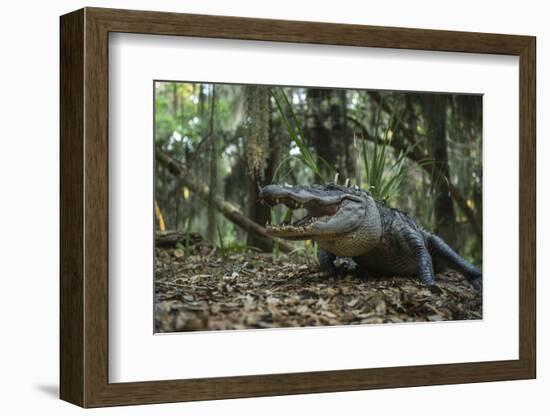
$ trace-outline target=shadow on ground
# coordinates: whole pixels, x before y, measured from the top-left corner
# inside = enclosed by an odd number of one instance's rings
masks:
[[[53,398],[59,398],[59,385],[54,385],[40,384],[35,386],[36,390],[37,390],[44,394]]]

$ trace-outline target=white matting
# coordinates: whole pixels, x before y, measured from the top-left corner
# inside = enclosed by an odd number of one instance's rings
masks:
[[[344,47],[121,34],[110,34],[110,51],[109,238],[109,346],[110,382],[118,382],[342,369],[512,359],[518,358],[518,222],[519,214],[518,181],[519,164],[518,145],[518,61],[516,57]],[[484,321],[374,325],[296,329],[260,330],[153,335],[153,83],[155,79],[191,81],[297,85],[401,90],[483,93],[483,141]],[[504,222],[508,223],[505,240],[501,229]]]

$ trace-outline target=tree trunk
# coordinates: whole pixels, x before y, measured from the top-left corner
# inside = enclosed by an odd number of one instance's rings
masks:
[[[349,167],[346,158],[349,152],[346,148],[349,144],[351,140],[347,125],[346,115],[347,111],[345,103],[346,96],[339,91],[335,91],[326,89],[316,89],[312,88],[307,90],[308,116],[308,121],[304,130],[306,136],[314,147],[318,156],[327,162],[339,172],[341,177],[345,177],[353,173]],[[321,162],[319,165],[325,177],[329,178],[330,170]]]
[[[216,103],[216,87],[213,83],[210,107],[209,132],[210,146],[209,165],[210,163],[209,180],[209,187],[210,191],[208,195],[207,214],[207,238],[211,244],[215,239],[217,228],[215,204],[213,200],[218,190],[218,145],[214,131],[214,118]]]
[[[274,169],[273,162],[275,157],[270,128],[270,116],[271,112],[270,103],[271,96],[269,87],[245,86],[245,108],[246,112],[245,135],[247,169],[249,174],[244,179],[247,187],[248,217],[258,224],[265,224],[270,218],[270,210],[268,206],[258,204],[259,187],[265,184],[266,180],[270,181]],[[271,242],[250,233],[247,236],[247,244],[270,252],[272,248]]]
[[[449,186],[450,174],[447,150],[446,125],[447,97],[439,94],[429,94],[423,97],[424,107],[424,114],[427,126],[427,142],[429,149],[430,156],[434,162],[432,166],[432,185],[435,190],[434,212],[435,224],[435,232],[445,240],[449,245],[454,246],[456,233],[456,223],[452,196]]]

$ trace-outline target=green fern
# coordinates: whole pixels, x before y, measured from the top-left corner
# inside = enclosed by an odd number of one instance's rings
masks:
[[[327,182],[327,178],[320,167],[324,166],[332,176],[335,172],[334,167],[320,156],[316,157],[306,144],[304,135],[291,104],[283,88],[281,87],[272,87],[271,94],[274,99],[284,125],[290,137],[300,151],[299,155],[285,157],[279,164],[275,170],[274,177],[277,177],[281,168],[293,159],[298,159],[319,179],[323,182]]]
[[[413,150],[416,145],[411,145],[392,157],[388,152],[398,120],[398,115],[397,106],[394,106],[388,122],[384,130],[379,135],[379,128],[382,115],[382,105],[379,105],[374,125],[372,149],[370,153],[365,139],[362,143],[361,155],[365,170],[365,177],[366,187],[375,198],[385,201],[391,200],[399,194],[402,182],[406,173],[406,168],[405,161],[409,153]]]

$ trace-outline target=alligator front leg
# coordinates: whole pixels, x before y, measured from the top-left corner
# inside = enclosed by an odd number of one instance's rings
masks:
[[[325,272],[330,275],[334,275],[337,273],[337,269],[334,263],[336,257],[335,255],[324,250],[318,247],[317,250],[317,255],[319,262],[321,272]]]

